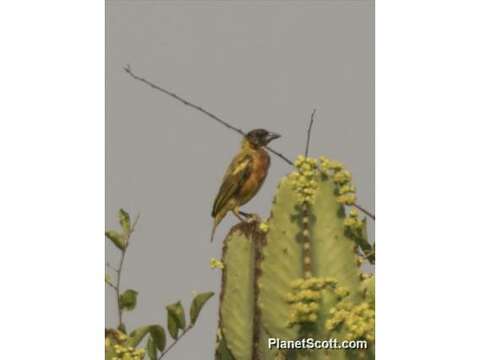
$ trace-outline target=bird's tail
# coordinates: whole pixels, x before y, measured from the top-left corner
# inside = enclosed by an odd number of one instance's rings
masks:
[[[210,241],[211,242],[213,242],[216,229],[218,225],[217,221],[216,220],[215,218],[214,221],[214,222],[211,234]]]
[[[225,216],[227,212],[228,211],[222,210],[224,211],[221,211],[213,217],[213,227],[212,229],[210,241],[213,242],[214,237],[216,229],[219,224],[223,219]]]

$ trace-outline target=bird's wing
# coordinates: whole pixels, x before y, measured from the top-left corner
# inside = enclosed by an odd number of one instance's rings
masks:
[[[249,154],[239,154],[233,159],[226,172],[221,186],[214,203],[212,215],[214,218],[219,212],[238,191],[249,177],[252,172],[253,163],[252,158]]]

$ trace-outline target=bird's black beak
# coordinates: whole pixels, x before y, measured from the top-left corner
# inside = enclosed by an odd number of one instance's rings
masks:
[[[273,140],[277,139],[281,137],[281,135],[276,133],[270,132],[267,137],[267,141],[268,143],[272,141]]]

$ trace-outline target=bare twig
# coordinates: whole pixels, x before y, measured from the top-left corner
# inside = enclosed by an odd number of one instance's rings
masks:
[[[307,138],[305,152],[305,157],[308,157],[309,151],[310,142],[311,136],[311,131],[314,120],[315,112],[316,114],[316,110],[315,108],[312,112],[307,132]]]
[[[305,157],[307,157],[309,153],[309,149],[311,136],[311,132],[313,124],[315,117],[316,109],[314,109],[311,114],[310,120],[307,131],[307,136],[305,152]],[[357,204],[353,204],[352,206],[356,208],[360,211],[374,220],[375,220],[375,215],[371,213],[359,205]]]
[[[266,149],[270,151],[270,152],[274,154],[286,162],[290,165],[292,166],[294,165],[293,161],[292,161],[286,157],[282,154],[280,153],[268,146],[266,146]]]
[[[135,219],[130,228],[130,234],[132,234],[133,233],[135,229],[137,224],[140,217],[140,213],[138,213],[136,217],[135,218]]]
[[[210,117],[224,126],[243,136],[246,134],[244,131],[228,123],[212,113],[193,103],[179,96],[174,93],[159,86],[153,83],[148,80],[137,75],[133,73],[129,65],[123,68],[131,77],[147,85],[168,95],[179,101],[185,105],[195,109]],[[293,162],[285,156],[272,148],[268,146],[266,148],[271,152],[289,164],[293,166]]]
[[[364,214],[368,216],[372,219],[375,220],[375,215],[372,213],[371,213],[359,205],[357,204],[353,204],[352,206],[356,208],[360,211],[364,213]]]
[[[112,287],[116,292],[117,287],[113,284],[109,282],[106,282],[108,286]]]
[[[106,263],[107,267],[108,267],[117,273],[118,273],[119,270],[115,267],[113,266],[108,262]]]
[[[181,338],[185,335],[193,328],[193,324],[191,324],[176,338],[162,353],[159,357],[158,360],[162,359],[178,342]]]
[[[244,131],[230,124],[212,113],[193,103],[181,97],[176,94],[157,85],[148,80],[137,75],[132,71],[128,64],[124,69],[126,73],[134,79],[143,83],[159,91],[172,97],[178,101],[189,107],[193,108],[199,111],[231,130],[243,136],[246,135]],[[293,167],[294,163],[291,160],[279,152],[268,146],[266,148],[273,154],[280,158]],[[360,206],[358,205],[352,205],[354,206],[368,216],[375,220],[375,216]],[[308,153],[310,134],[311,128],[313,121],[315,109],[311,117],[308,134],[307,148],[306,151]]]
[[[364,260],[367,260],[371,265],[375,265],[375,250],[371,250],[371,251],[364,252],[361,254],[358,255]]]
[[[129,75],[135,79],[148,85],[153,88],[162,92],[172,97],[181,102],[185,105],[193,108],[201,112],[230,129],[236,132],[241,135],[245,135],[245,132],[240,129],[233,126],[221,119],[217,116],[199,106],[194,104],[170,91],[163,88],[155,84],[144,78],[140,77],[133,73],[129,65],[123,68]]]

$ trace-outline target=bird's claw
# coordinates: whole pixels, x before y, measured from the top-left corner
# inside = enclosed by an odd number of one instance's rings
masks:
[[[246,218],[247,223],[251,224],[252,223],[256,223],[254,222],[260,223],[262,220],[260,216],[256,214],[248,214],[247,219]]]

